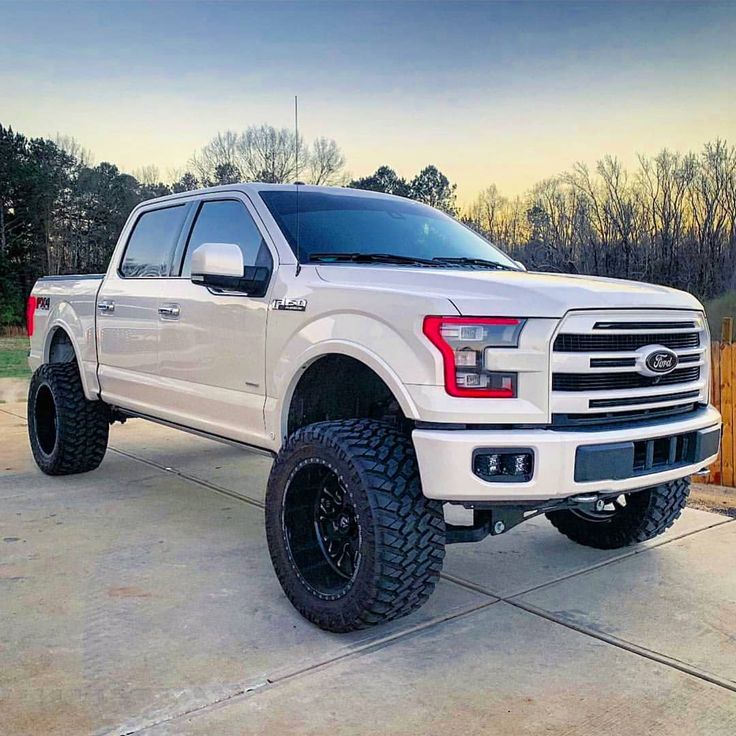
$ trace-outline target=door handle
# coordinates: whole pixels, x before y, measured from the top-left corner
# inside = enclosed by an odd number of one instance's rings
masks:
[[[158,311],[159,315],[163,318],[168,319],[178,319],[180,315],[180,306],[177,304],[168,304],[159,306]]]
[[[115,309],[115,302],[111,300],[103,300],[97,303],[97,307],[100,312],[105,313],[113,313]]]

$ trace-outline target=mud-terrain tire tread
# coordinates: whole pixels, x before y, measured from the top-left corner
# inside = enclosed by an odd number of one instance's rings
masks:
[[[553,511],[546,514],[553,526],[573,541],[585,546],[601,549],[615,549],[647,541],[661,534],[674,524],[686,505],[690,490],[690,478],[683,478],[629,494],[627,500],[629,512],[612,518],[609,522],[593,522],[580,518],[568,510]]]
[[[288,598],[303,616],[325,630],[343,632],[361,629],[405,616],[423,605],[432,593],[439,579],[445,552],[445,523],[441,502],[425,498],[422,494],[414,449],[410,437],[383,422],[364,418],[316,423],[300,428],[287,441],[275,461],[269,480],[266,501],[266,527],[269,549],[276,574]],[[313,596],[296,575],[287,551],[281,524],[281,500],[296,454],[305,446],[323,448],[339,459],[345,480],[369,506],[369,514],[361,514],[361,531],[373,541],[372,568],[367,580],[356,579],[354,589],[344,597],[352,599],[330,607]]]
[[[109,431],[109,410],[106,404],[98,400],[86,400],[76,363],[53,363],[41,365],[34,373],[29,386],[28,417],[29,438],[33,455],[38,467],[47,475],[65,475],[82,473],[97,469],[106,453]],[[35,416],[35,399],[39,388],[44,384],[49,387],[55,403],[58,421],[57,440],[53,451],[48,455],[41,449],[37,435]]]

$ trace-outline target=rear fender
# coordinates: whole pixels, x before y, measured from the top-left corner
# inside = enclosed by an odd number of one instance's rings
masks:
[[[55,334],[62,329],[70,339],[80,371],[81,380],[86,398],[94,400],[99,398],[99,383],[97,377],[97,356],[95,342],[94,320],[81,320],[68,302],[59,302],[53,309],[47,321],[47,326],[42,355],[42,363],[49,363],[51,347]]]

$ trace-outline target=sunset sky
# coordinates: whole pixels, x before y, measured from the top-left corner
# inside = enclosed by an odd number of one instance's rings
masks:
[[[507,194],[518,194],[538,179],[556,174],[578,159],[592,163],[605,152],[619,155],[630,164],[637,152],[653,153],[663,147],[690,150],[717,136],[736,142],[736,2],[688,3],[299,2],[20,3],[0,0],[0,21],[5,28],[0,46],[0,122],[30,135],[72,134],[101,161],[109,160],[128,170],[154,163],[165,177],[170,168],[183,169],[192,153],[219,131],[265,122],[281,127],[293,125],[293,95],[299,94],[301,131],[308,140],[319,134],[335,138],[345,152],[352,175],[365,175],[386,162],[408,177],[427,163],[434,163],[453,180],[464,203],[493,181]]]

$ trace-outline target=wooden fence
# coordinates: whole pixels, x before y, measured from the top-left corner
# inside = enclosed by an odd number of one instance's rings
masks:
[[[736,476],[735,472],[736,458],[736,343],[732,342],[732,322],[724,319],[723,340],[713,342],[711,346],[712,361],[711,366],[711,396],[714,404],[723,416],[723,430],[721,450],[719,457],[711,467],[707,482],[736,488]]]

